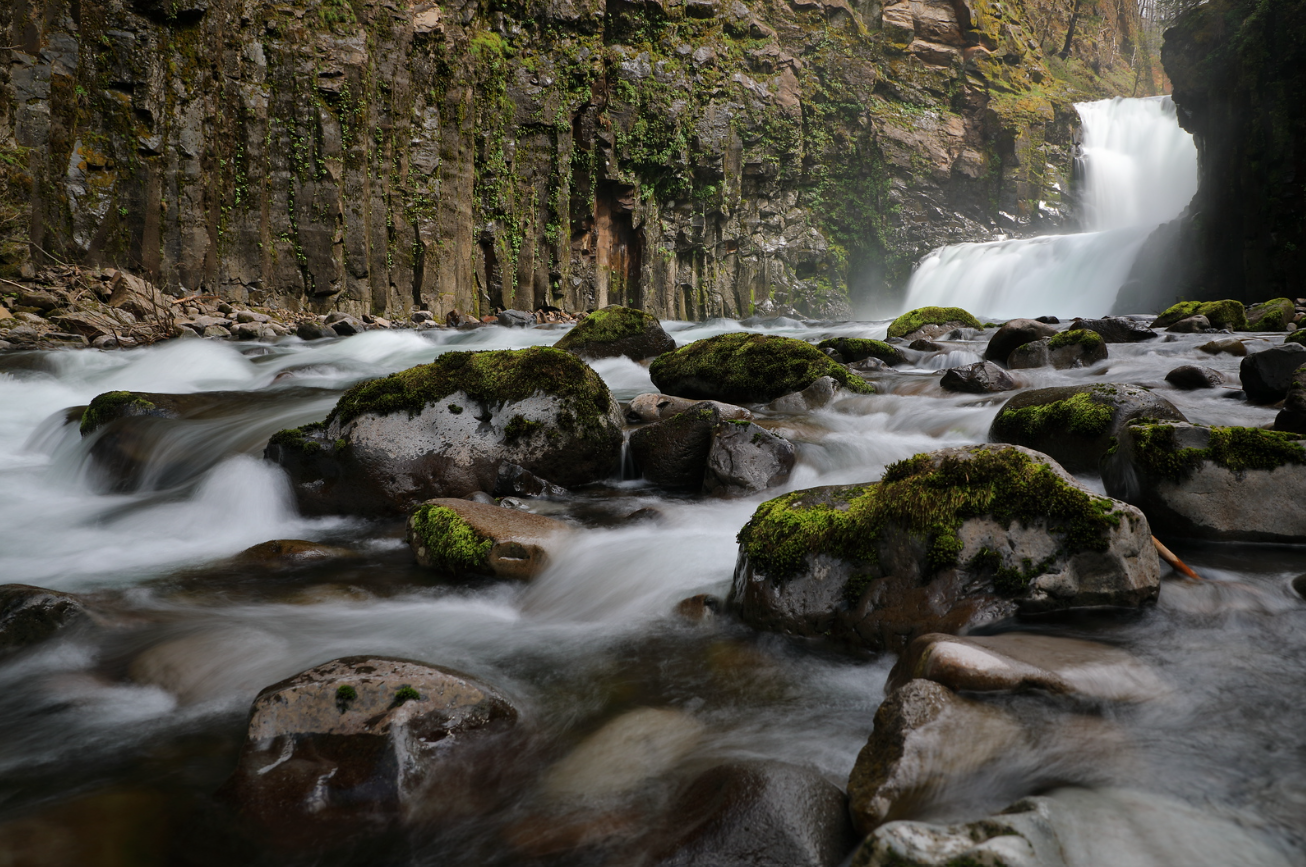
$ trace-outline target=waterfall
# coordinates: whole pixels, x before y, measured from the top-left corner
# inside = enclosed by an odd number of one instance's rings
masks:
[[[952,245],[936,249],[923,258],[909,282],[905,310],[928,305],[958,306],[985,317],[1106,315],[1142,246],[1155,227],[1179,216],[1197,190],[1197,152],[1191,136],[1178,126],[1174,102],[1166,96],[1142,99],[1119,98],[1075,105],[1083,123],[1082,170],[1085,233]]]

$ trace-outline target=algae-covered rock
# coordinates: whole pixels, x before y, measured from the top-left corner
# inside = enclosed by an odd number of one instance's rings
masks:
[[[599,375],[573,355],[553,348],[537,347],[516,351],[450,352],[433,362],[358,385],[346,391],[325,421],[275,434],[265,454],[289,472],[302,509],[312,513],[396,514],[406,512],[427,499],[460,496],[495,488],[500,464],[512,463],[565,488],[606,478],[618,464],[622,440],[622,422],[619,408]]]
[[[1293,322],[1296,315],[1296,310],[1293,301],[1287,298],[1277,298],[1246,308],[1247,331],[1261,331],[1280,332],[1288,330],[1288,325]]]
[[[384,827],[420,800],[423,811],[462,813],[477,796],[477,754],[488,748],[487,739],[511,729],[518,715],[508,700],[494,689],[456,671],[405,659],[359,656],[333,660],[263,689],[253,703],[246,738],[235,770],[222,791],[246,816],[280,834],[307,833],[348,834],[362,827]]]
[[[852,392],[873,393],[872,387],[837,363],[813,345],[788,337],[736,332],[700,340],[659,357],[650,366],[651,379],[661,391],[678,396],[735,403],[764,403],[782,395],[801,390],[822,376],[828,376]]]
[[[853,363],[869,358],[876,358],[891,366],[905,363],[907,359],[899,349],[883,341],[860,338],[840,337],[823,340],[817,344],[818,348],[824,350],[832,349],[837,352],[844,363]]]
[[[539,574],[547,565],[551,552],[570,532],[568,525],[555,519],[518,510],[461,499],[433,499],[419,506],[408,519],[406,538],[420,565],[456,577],[479,575],[518,580],[529,580]]]
[[[79,429],[82,436],[88,436],[111,421],[121,418],[147,416],[166,418],[176,418],[181,416],[180,400],[189,396],[184,396],[126,391],[112,391],[97,395],[86,408],[82,415]]]
[[[823,636],[875,649],[900,649],[916,635],[928,632],[954,632],[1019,613],[1102,605],[1135,606],[1155,600],[1160,569],[1145,518],[1135,507],[1092,494],[1043,454],[1011,446],[987,445],[936,451],[891,465],[879,483],[833,486],[797,491],[762,504],[739,534],[740,552],[729,600],[743,619],[755,627],[798,635]]]
[[[1119,432],[1117,449],[1103,461],[1103,480],[1109,494],[1140,507],[1157,534],[1220,540],[1299,543],[1306,540],[1306,514],[1299,506],[1306,494],[1306,440],[1300,434],[1243,427],[1210,427],[1186,423],[1172,424],[1134,423]]]
[[[640,360],[675,350],[676,343],[664,330],[656,317],[645,311],[614,305],[591,313],[557,342],[555,348],[571,352],[582,357],[601,358],[625,356],[635,360]]]
[[[990,440],[1028,447],[1047,454],[1070,472],[1091,472],[1096,470],[1100,458],[1110,447],[1113,439],[1129,421],[1143,417],[1186,422],[1183,414],[1168,401],[1141,387],[1116,382],[1091,385],[1054,387],[1023,392],[1010,398],[995,418],[989,433]]]
[[[982,323],[971,314],[963,309],[954,307],[923,307],[904,313],[891,323],[887,332],[888,338],[933,338],[960,327],[983,329]]]
[[[1181,302],[1171,306],[1152,321],[1150,328],[1166,327],[1189,317],[1200,315],[1208,319],[1212,327],[1239,330],[1247,330],[1246,311],[1242,303],[1235,300],[1223,300],[1221,301],[1199,302],[1195,301]]]
[[[1089,366],[1106,359],[1108,355],[1107,343],[1097,332],[1086,329],[1071,329],[1046,338],[1030,342],[1016,348],[1006,360],[1010,369],[1024,369],[1049,366],[1059,369],[1071,369]]]

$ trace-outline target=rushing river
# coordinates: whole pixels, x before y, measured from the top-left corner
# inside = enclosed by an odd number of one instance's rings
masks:
[[[893,658],[849,656],[819,645],[755,633],[723,617],[692,624],[672,613],[677,601],[699,593],[726,596],[737,554],[735,535],[762,499],[719,501],[663,495],[639,481],[615,479],[533,507],[586,528],[533,584],[442,585],[414,566],[399,523],[299,516],[282,472],[260,458],[270,433],[322,418],[349,384],[425,362],[443,351],[553,344],[561,330],[488,327],[472,331],[372,332],[340,340],[254,345],[189,339],[131,351],[12,353],[0,356],[0,573],[4,580],[87,594],[102,626],[0,661],[0,852],[28,853],[6,864],[297,864],[292,854],[254,851],[228,838],[212,797],[235,763],[251,701],[260,688],[327,660],[353,654],[387,654],[450,666],[494,684],[511,698],[544,746],[501,760],[522,775],[520,805],[434,836],[421,831],[336,852],[322,864],[533,864],[514,842],[542,763],[619,714],[640,707],[671,707],[693,717],[708,733],[682,762],[702,766],[728,757],[775,758],[815,768],[841,788],[869,731]],[[1235,822],[1295,863],[1306,861],[1306,609],[1289,584],[1306,569],[1306,548],[1167,542],[1208,580],[1198,584],[1167,577],[1157,606],[1138,614],[1004,625],[1103,641],[1126,649],[1154,668],[1167,688],[1149,702],[1089,712],[1094,725],[1111,731],[1106,750],[1090,726],[1067,745],[1028,748],[990,787],[946,793],[932,818],[978,818],[1022,796],[1062,785],[1137,791],[1186,803],[1201,816]],[[826,409],[799,416],[759,413],[759,422],[798,443],[798,465],[786,489],[878,479],[887,463],[940,447],[982,442],[1002,400],[950,394],[938,386],[941,369],[978,360],[986,334],[933,354],[911,353],[914,366],[877,375],[877,396],[843,396]],[[1237,399],[1237,359],[1198,352],[1208,335],[1186,335],[1111,347],[1112,358],[1090,369],[1018,371],[1023,387],[1117,380],[1152,386],[1197,422],[1264,426],[1275,413]],[[71,409],[114,389],[181,393],[222,392],[204,418],[160,426],[135,491],[114,493],[97,473]],[[255,543],[284,538],[318,540],[351,549],[358,556],[280,572],[236,565],[228,559]],[[593,365],[621,401],[653,389],[645,366],[620,358]],[[805,324],[779,319],[767,331],[811,340],[840,335],[884,337],[885,323]],[[1228,377],[1230,388],[1181,393],[1163,383],[1166,372],[1184,362],[1215,367]],[[1010,708],[1038,727],[1075,732],[1076,709],[1014,697]],[[742,328],[721,321],[666,324],[679,343]],[[663,513],[660,523],[630,523],[624,517],[646,506]],[[1162,851],[1146,864],[1174,864]]]

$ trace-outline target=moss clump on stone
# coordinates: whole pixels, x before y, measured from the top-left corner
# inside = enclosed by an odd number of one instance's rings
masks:
[[[859,361],[869,357],[874,357],[891,365],[905,362],[905,356],[895,347],[882,341],[870,339],[841,337],[824,340],[817,344],[818,349],[834,349],[848,363]]]
[[[655,385],[664,392],[688,397],[736,402],[763,402],[803,389],[822,376],[829,376],[848,390],[860,393],[875,393],[872,386],[849,372],[812,344],[786,337],[737,332],[700,340],[657,358],[650,366],[650,375]]]
[[[488,556],[493,544],[492,540],[484,537],[454,511],[446,507],[424,504],[415,510],[410,520],[411,531],[426,550],[430,564],[439,570],[452,574],[489,572]]]
[[[1272,470],[1288,464],[1299,465],[1306,464],[1306,447],[1300,434],[1243,427],[1210,427],[1210,440],[1206,448],[1181,448],[1177,445],[1174,425],[1135,423],[1128,428],[1133,439],[1135,456],[1143,470],[1154,477],[1178,483],[1188,479],[1206,461],[1236,473],[1252,470]]]
[[[1068,556],[1086,550],[1106,550],[1109,532],[1121,522],[1113,501],[1087,493],[1067,483],[1050,466],[1014,448],[989,448],[938,457],[922,454],[889,466],[881,482],[795,492],[763,503],[737,536],[750,565],[770,578],[783,580],[799,572],[807,555],[821,553],[870,566],[877,564],[881,533],[893,525],[925,541],[928,566],[936,571],[956,565],[963,547],[957,532],[967,519],[989,516],[1005,526],[1045,522],[1049,532],[1060,536],[1059,554]]]
[[[362,383],[346,391],[328,417],[326,422],[346,423],[366,413],[381,415],[403,412],[415,417],[426,407],[460,391],[477,401],[490,405],[523,400],[540,392],[561,399],[574,423],[580,425],[582,432],[593,430],[608,413],[611,397],[607,386],[593,369],[566,352],[550,347],[533,347],[521,350],[445,353],[430,364],[417,366],[383,378]]]
[[[1094,331],[1086,329],[1074,329],[1060,332],[1049,339],[1048,348],[1052,350],[1074,345],[1082,346],[1090,350],[1096,349],[1104,344],[1102,336]]]
[[[1201,302],[1191,301],[1178,303],[1170,307],[1153,321],[1152,327],[1165,327],[1187,318],[1198,315],[1205,316],[1214,328],[1230,328],[1234,330],[1247,330],[1246,310],[1240,302],[1233,300],[1221,300],[1223,301]]]
[[[1015,434],[1026,440],[1031,440],[1057,432],[1066,432],[1092,439],[1107,432],[1113,417],[1112,409],[1108,406],[1097,403],[1089,392],[1080,392],[1066,399],[1045,404],[1001,411],[995,421],[995,432],[1005,437]]]
[[[391,707],[397,707],[402,705],[408,701],[420,700],[420,694],[416,689],[409,685],[402,685],[396,692]]]
[[[351,685],[346,684],[338,687],[335,696],[336,705],[340,713],[346,712],[350,703],[358,698],[357,690]]]
[[[273,434],[269,440],[269,446],[280,446],[297,451],[306,455],[315,454],[321,450],[322,444],[311,436],[325,431],[326,425],[322,422],[315,422],[298,428],[279,431]],[[338,449],[342,447],[338,441],[336,445]]]
[[[528,420],[520,415],[515,415],[504,428],[504,435],[506,442],[513,443],[522,438],[530,435],[544,428],[544,422]]]
[[[1020,569],[1006,565],[1000,553],[991,548],[984,547],[967,561],[966,566],[967,571],[974,574],[990,574],[995,591],[1004,596],[1012,597],[1017,596],[1026,591],[1033,580],[1051,569],[1056,559],[1049,557],[1037,564],[1030,558],[1022,558]]]
[[[904,337],[927,325],[940,325],[956,322],[968,327],[979,329],[983,327],[982,323],[971,314],[963,309],[952,307],[922,307],[908,312],[900,316],[891,323],[887,333],[887,337]]]
[[[555,344],[555,348],[562,350],[577,349],[591,343],[609,343],[625,338],[641,336],[654,327],[661,327],[658,319],[646,311],[613,305],[593,312],[567,333]]]
[[[1284,343],[1296,343],[1306,345],[1306,329],[1301,329],[1288,334],[1284,339]]]
[[[1264,331],[1284,331],[1295,316],[1295,304],[1288,298],[1277,298],[1253,306],[1247,309],[1246,314],[1249,330]]]
[[[80,435],[86,436],[107,422],[123,415],[145,415],[155,409],[155,404],[139,393],[128,391],[113,391],[100,394],[94,398],[83,413],[79,427]]]

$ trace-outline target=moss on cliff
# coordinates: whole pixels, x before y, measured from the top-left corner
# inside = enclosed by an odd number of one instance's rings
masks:
[[[829,376],[851,392],[874,393],[873,387],[835,362],[813,345],[792,338],[737,332],[700,340],[657,358],[649,368],[654,385],[666,393],[736,402],[760,403],[803,389],[822,376]]]
[[[888,467],[880,483],[798,491],[763,503],[737,536],[742,552],[755,570],[780,581],[799,572],[808,555],[821,554],[871,565],[877,562],[881,535],[887,527],[894,526],[920,539],[927,549],[927,565],[935,571],[956,565],[963,547],[957,532],[967,519],[989,516],[1007,527],[1015,521],[1028,526],[1043,523],[1059,538],[1059,554],[1068,555],[1087,550],[1105,550],[1110,529],[1119,526],[1120,516],[1111,500],[1089,494],[1065,482],[1049,465],[1013,448],[980,447],[960,454],[918,455]]]
[[[942,325],[955,322],[963,326],[979,329],[984,326],[972,314],[960,308],[950,307],[925,307],[913,310],[903,314],[893,321],[888,328],[887,337],[904,337],[927,325]]]

